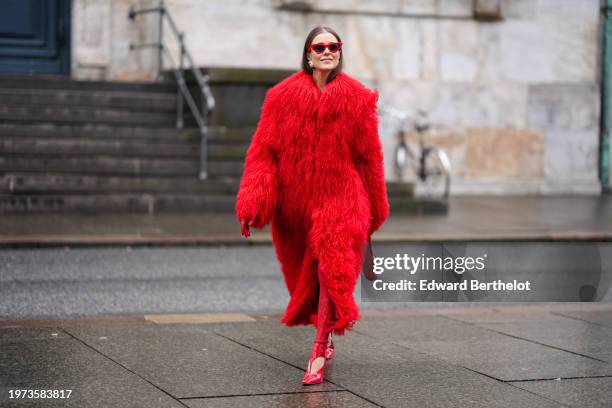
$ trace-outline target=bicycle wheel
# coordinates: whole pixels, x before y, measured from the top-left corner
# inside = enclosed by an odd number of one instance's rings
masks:
[[[419,173],[416,194],[432,199],[444,199],[448,198],[450,191],[450,162],[446,153],[442,150],[436,147],[429,147],[424,149]]]
[[[417,164],[415,160],[415,157],[411,150],[408,146],[403,139],[395,146],[394,157],[394,165],[396,174],[400,182],[404,182],[405,176],[405,169],[409,164],[413,171],[417,168]]]

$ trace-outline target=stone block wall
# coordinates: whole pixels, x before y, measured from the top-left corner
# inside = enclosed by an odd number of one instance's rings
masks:
[[[305,35],[315,25],[329,25],[339,32],[344,43],[345,71],[380,91],[380,104],[410,111],[426,109],[433,127],[426,140],[446,148],[453,167],[452,194],[490,193],[501,194],[599,193],[598,168],[601,45],[599,39],[600,19],[597,0],[176,0],[165,0],[180,29],[186,32],[187,44],[198,65],[214,67],[264,68],[298,70]],[[158,2],[145,0],[74,0],[73,72],[74,78],[153,81],[157,73],[157,56],[154,50],[129,51],[129,42],[148,42],[157,40],[156,16],[141,16],[131,23],[127,18],[129,6],[146,7]],[[397,179],[392,161],[397,121],[382,114],[380,119],[387,177],[391,180]],[[475,18],[475,10],[485,12],[500,9],[501,20]],[[165,26],[165,39],[175,56],[177,44]]]

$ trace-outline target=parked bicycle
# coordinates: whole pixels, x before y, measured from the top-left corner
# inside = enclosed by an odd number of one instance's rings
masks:
[[[415,176],[415,195],[431,199],[447,199],[450,192],[451,170],[450,161],[445,151],[439,147],[425,144],[424,136],[431,126],[427,113],[420,109],[414,114],[406,111],[402,111],[389,106],[380,107],[380,112],[399,120],[399,124],[395,134],[397,141],[394,151],[394,165],[400,182],[404,181],[406,165],[410,165]],[[416,150],[406,143],[406,137],[409,130],[409,124],[416,132],[418,140]]]

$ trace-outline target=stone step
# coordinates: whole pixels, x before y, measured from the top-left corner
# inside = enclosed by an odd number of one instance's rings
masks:
[[[62,196],[82,196],[88,194],[96,194],[101,201],[93,202],[91,198],[78,200],[81,211],[87,205],[94,206],[87,211],[95,212],[104,203],[112,202],[115,198],[104,197],[105,195],[116,196],[147,194],[156,196],[172,194],[181,196],[202,193],[224,196],[235,197],[238,191],[240,176],[216,176],[204,181],[189,177],[119,176],[68,174],[55,174],[17,173],[0,176],[0,195],[5,195],[4,212],[29,211],[34,208],[32,203],[51,202],[57,204]],[[448,202],[444,200],[430,200],[394,194],[394,182],[386,184],[392,214],[407,213],[429,215],[442,215],[448,213]],[[128,207],[114,206],[112,211],[128,211]],[[9,196],[15,198],[24,198],[21,200],[7,201]],[[217,210],[215,211],[232,211],[233,207]],[[36,196],[42,197],[39,201],[34,200]],[[77,208],[70,206],[64,210]],[[181,204],[181,208],[186,208]]]
[[[0,172],[5,173],[27,172],[44,173],[64,173],[90,175],[140,176],[151,176],[198,177],[200,166],[199,159],[180,159],[136,158],[104,156],[82,157],[41,157],[33,155],[21,155],[19,156],[0,156]],[[208,164],[208,172],[211,177],[222,176],[241,176],[244,166],[243,161],[211,160]]]
[[[168,127],[161,126],[153,127],[123,126],[114,126],[107,124],[59,124],[37,123],[0,123],[0,137],[15,137],[19,136],[41,138],[70,138],[87,139],[85,138],[116,140],[141,140],[167,142],[176,140],[196,142],[200,140],[200,134],[198,128],[188,128],[178,129],[172,126]],[[255,131],[255,127],[228,128],[221,126],[209,127],[208,139],[211,143],[224,144],[249,144]]]
[[[405,213],[421,215],[446,215],[448,212],[448,201],[440,199],[440,200],[429,199],[409,197],[394,197],[389,195],[389,199],[390,211],[392,214]]]
[[[412,197],[414,194],[414,184],[411,182],[402,183],[398,182],[387,182],[386,184],[388,196],[391,197]]]
[[[55,213],[59,212],[78,213],[128,212],[145,213],[150,214],[164,212],[182,213],[192,211],[209,211],[223,213],[232,213],[235,208],[236,193],[190,192],[150,193],[127,192],[122,193],[88,194],[79,194],[75,191],[68,194],[55,194],[51,193],[41,194],[4,194],[0,192],[0,213]],[[443,215],[448,213],[448,203],[444,201],[417,199],[407,199],[400,201],[390,199],[391,214],[397,214],[406,213],[424,215]]]
[[[206,73],[209,77],[212,85],[229,84],[234,86],[242,84],[251,85],[261,85],[272,86],[286,78],[294,72],[294,70],[284,70],[263,68],[209,67],[203,67],[202,72]],[[166,70],[162,72],[164,76],[169,82],[173,77],[172,71]],[[186,73],[186,79],[188,83],[194,81],[193,74],[189,69]]]
[[[43,192],[72,191],[86,192],[93,191],[128,191],[132,189],[139,192],[150,191],[188,191],[195,190],[236,193],[240,177],[217,180],[210,180],[202,181],[198,179],[167,177],[137,177],[89,176],[83,176],[68,174],[9,173],[0,176],[0,190],[17,193]],[[397,195],[397,183],[387,181],[387,191],[390,200],[398,204],[407,199],[412,200],[412,195],[404,192],[412,190],[412,184],[406,184],[403,194]]]
[[[390,207],[390,211],[395,214],[403,213],[408,214],[433,215],[443,215],[448,213],[448,201],[441,198],[439,199],[415,197],[415,187],[413,182],[386,182],[387,191]]]
[[[47,106],[51,105],[72,106],[88,106],[102,108],[124,109],[130,111],[143,111],[170,112],[176,115],[177,103],[176,94],[166,93],[142,92],[110,91],[61,90],[40,89],[0,88],[0,101],[7,105],[38,105]]]
[[[122,125],[135,125],[144,127],[165,126],[169,127],[176,124],[176,114],[172,112],[154,112],[128,111],[123,109],[59,105],[13,105],[0,101],[0,122],[33,123],[37,122],[58,123],[100,124]],[[194,122],[190,114],[185,114],[185,126],[193,126]]]
[[[142,214],[202,212],[224,213],[233,212],[235,205],[235,196],[203,193],[155,194],[125,193],[118,194],[88,195],[84,194],[64,195],[6,195],[0,194],[0,213],[8,214],[25,213],[23,214],[42,213],[98,214],[103,213],[138,213]]]
[[[177,94],[177,86],[176,81],[169,79],[163,82],[155,82],[147,81],[139,82],[133,81],[129,82],[125,81],[108,81],[78,80],[67,78],[62,76],[46,75],[38,75],[34,76],[26,75],[14,75],[0,75],[0,88],[14,88],[68,90],[110,91],[131,92],[144,92]]]
[[[234,195],[238,192],[239,178],[233,178],[201,180],[193,178],[159,177],[122,177],[90,175],[92,176],[61,174],[39,174],[17,173],[15,174],[5,174],[0,177],[0,192],[18,195],[28,194],[91,193],[157,193],[162,192],[167,193],[174,192],[188,193],[203,192]]]
[[[200,143],[180,141],[157,143],[140,140],[124,140],[84,139],[70,138],[72,139],[17,137],[2,137],[0,141],[0,155],[17,155],[22,154],[44,156],[54,156],[58,155],[69,156],[85,155],[90,156],[101,156],[106,155],[116,157],[122,157],[126,156],[138,158],[154,157],[165,158],[199,158],[200,152]],[[209,160],[244,160],[248,145],[226,145],[214,143],[208,145]]]
[[[221,125],[233,127],[255,126],[259,118],[266,91],[268,89],[293,73],[292,69],[288,70],[242,68],[224,68],[204,67],[202,71],[209,76],[212,91],[216,101],[216,108],[210,119],[211,125]],[[199,85],[195,79],[192,72],[188,70],[186,74],[186,82],[194,97],[198,102],[200,98]],[[173,78],[173,73],[166,71],[164,74],[168,81]]]

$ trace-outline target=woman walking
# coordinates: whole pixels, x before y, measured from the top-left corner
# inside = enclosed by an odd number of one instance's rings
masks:
[[[363,245],[387,218],[389,211],[383,168],[382,149],[378,133],[378,120],[376,108],[379,93],[370,90],[342,71],[342,43],[338,34],[329,27],[316,27],[307,36],[303,50],[302,68],[267,91],[258,125],[247,153],[236,204],[236,215],[242,225],[242,234],[247,238],[250,234],[249,227],[262,228],[270,222],[274,246],[290,296],[290,300],[281,322],[289,326],[313,324],[316,328],[316,335],[303,384],[316,384],[322,382],[325,359],[333,356],[333,341],[328,345],[329,334],[343,335],[361,318],[353,293],[361,268]]]

